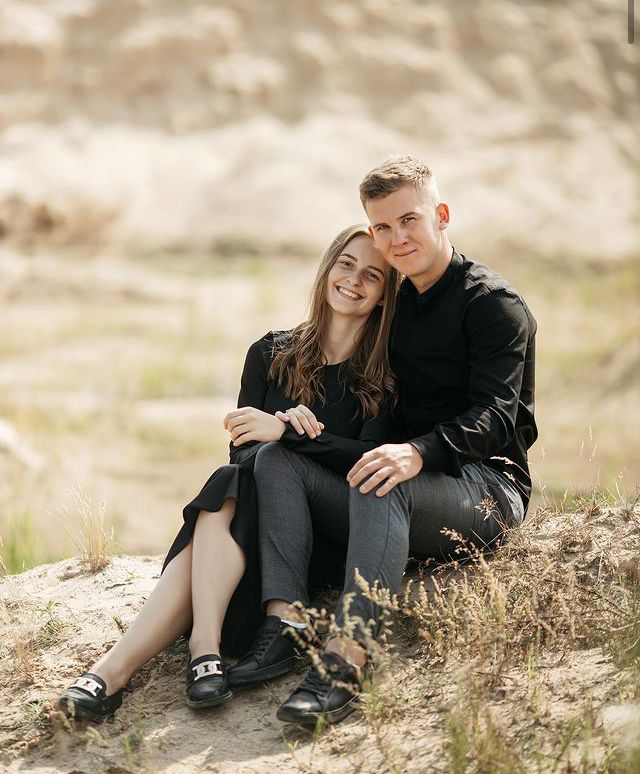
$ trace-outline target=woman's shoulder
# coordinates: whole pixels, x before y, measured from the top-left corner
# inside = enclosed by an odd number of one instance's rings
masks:
[[[291,340],[292,330],[285,330],[273,331],[268,332],[250,346],[248,356],[261,356],[266,362],[270,363],[276,352],[289,344]]]

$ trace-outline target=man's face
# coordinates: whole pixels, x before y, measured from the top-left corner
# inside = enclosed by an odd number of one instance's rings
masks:
[[[435,204],[428,196],[411,185],[406,185],[385,197],[366,202],[366,211],[371,224],[370,228],[377,248],[388,262],[400,272],[409,277],[419,291],[430,285],[434,276],[439,276],[448,243],[445,232],[449,218],[447,204]]]

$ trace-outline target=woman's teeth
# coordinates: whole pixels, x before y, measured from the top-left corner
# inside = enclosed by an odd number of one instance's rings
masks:
[[[350,299],[355,300],[359,300],[363,297],[351,291],[349,291],[341,287],[337,286],[337,288],[338,292]]]

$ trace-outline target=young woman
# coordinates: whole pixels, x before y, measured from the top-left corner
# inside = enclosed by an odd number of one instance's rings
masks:
[[[388,367],[387,348],[399,275],[381,258],[365,226],[353,226],[342,231],[324,253],[313,288],[309,319],[289,332],[269,333],[250,347],[245,363],[237,409],[228,413],[223,423],[231,436],[230,463],[215,471],[197,497],[185,507],[183,525],[167,555],[160,578],[142,610],[120,641],[62,694],[58,705],[67,713],[99,722],[113,714],[122,702],[123,687],[138,668],[189,630],[190,663],[187,670],[187,704],[194,709],[215,706],[232,698],[227,670],[219,654],[239,655],[246,651],[263,619],[257,551],[257,513],[253,463],[259,448],[275,442],[316,458],[319,464],[345,472],[364,452],[384,442],[388,431],[385,407],[393,395],[394,383]],[[303,423],[291,423],[291,413],[306,418]],[[242,666],[235,684],[242,685]]]

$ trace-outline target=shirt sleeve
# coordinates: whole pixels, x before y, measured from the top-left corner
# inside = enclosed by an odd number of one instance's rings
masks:
[[[300,435],[289,423],[280,441],[285,447],[310,457],[325,467],[338,473],[345,475],[364,453],[373,449],[386,441],[390,432],[390,422],[388,410],[383,409],[377,417],[365,421],[358,439],[349,439],[323,431],[318,437],[311,439],[306,434]]]
[[[423,470],[440,470],[455,476],[461,476],[461,467],[470,462],[488,458],[500,452],[514,437],[516,419],[530,330],[529,318],[520,298],[502,290],[498,290],[472,300],[468,306],[465,323],[469,351],[468,410],[456,417],[437,424],[430,433],[410,440],[423,457]]]
[[[265,341],[262,339],[251,345],[247,353],[241,379],[241,383],[237,406],[239,408],[250,406],[262,410],[264,406],[268,384],[268,364],[265,355]],[[260,442],[250,441],[236,448],[230,442],[230,462],[236,464],[243,464],[252,458],[258,450]]]

